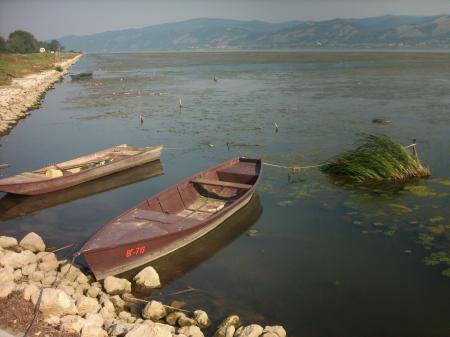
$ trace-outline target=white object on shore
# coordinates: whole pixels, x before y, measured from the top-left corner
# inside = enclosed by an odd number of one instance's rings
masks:
[[[20,246],[33,252],[41,252],[45,250],[46,246],[44,242],[41,237],[37,234],[33,232],[31,232],[25,236],[20,242]]]
[[[16,238],[5,236],[0,236],[0,247],[3,248],[7,248],[15,246],[19,243],[18,242]]]
[[[159,276],[157,272],[152,266],[148,266],[142,270],[137,274],[134,276],[133,280],[138,287],[143,290],[145,290],[157,288],[161,287],[161,284]]]

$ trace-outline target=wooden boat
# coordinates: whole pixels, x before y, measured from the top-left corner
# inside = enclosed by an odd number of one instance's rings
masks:
[[[24,172],[8,178],[0,179],[0,191],[5,192],[24,195],[36,195],[55,191],[67,188],[114,173],[147,163],[152,161],[159,160],[163,147],[162,145],[155,147],[132,147],[125,144],[103,150],[68,161],[53,165],[48,166],[31,172]]]
[[[261,159],[236,158],[204,171],[189,178],[130,209],[107,224],[83,245],[80,251],[94,275],[98,280],[110,275],[115,275],[137,267],[166,255],[195,241],[218,226],[228,218],[248,203],[254,194],[262,172]]]
[[[73,80],[80,80],[85,79],[92,78],[93,72],[81,72],[83,73],[71,74],[70,75],[72,79]]]
[[[154,161],[149,163],[118,172],[65,189],[52,192],[41,195],[31,196],[12,194],[6,194],[0,200],[0,221],[4,221],[16,218],[59,205],[104,192],[151,178],[160,176],[164,174],[163,168],[160,161]]]
[[[262,213],[262,206],[257,193],[255,193],[247,205],[231,216],[215,229],[190,244],[162,257],[152,261],[148,264],[155,268],[158,272],[162,284],[168,284],[186,274],[204,262],[212,257],[224,248],[240,237],[252,226],[257,222]],[[128,271],[120,275],[121,278],[132,279],[146,264],[133,270]]]

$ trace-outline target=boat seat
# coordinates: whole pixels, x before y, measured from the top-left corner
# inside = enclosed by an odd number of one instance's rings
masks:
[[[140,219],[160,222],[161,223],[170,224],[178,222],[185,220],[185,218],[174,214],[169,214],[155,211],[138,209],[134,212],[133,217],[136,219]]]
[[[192,183],[207,185],[236,188],[241,189],[246,189],[246,190],[250,189],[254,186],[253,185],[237,183],[225,181],[198,178],[193,180],[192,179]]]

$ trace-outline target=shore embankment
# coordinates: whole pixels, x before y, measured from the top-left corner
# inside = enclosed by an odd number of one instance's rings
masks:
[[[231,315],[223,319],[220,324],[214,324],[203,309],[187,308],[179,304],[168,305],[150,298],[146,300],[135,298],[133,294],[134,290],[147,292],[161,286],[159,275],[153,267],[146,267],[134,276],[132,281],[111,276],[99,282],[81,268],[65,260],[59,260],[54,252],[48,251],[44,242],[40,236],[31,232],[18,242],[16,238],[0,236],[0,333],[3,329],[13,333],[22,333],[34,323],[28,334],[34,336],[45,335],[57,337],[105,337],[110,336],[145,337],[286,337],[286,332],[282,326],[263,326],[256,324],[243,324],[237,315]]]
[[[9,131],[17,124],[19,120],[27,116],[33,108],[38,107],[43,97],[48,90],[65,75],[67,74],[71,66],[75,64],[83,55],[79,54],[70,59],[55,63],[53,69],[41,71],[41,72],[28,75],[24,77],[12,79],[11,83],[0,87],[0,135],[4,135]]]

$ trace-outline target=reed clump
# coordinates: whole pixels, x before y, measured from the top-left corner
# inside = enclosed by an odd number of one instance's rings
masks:
[[[390,181],[395,182],[402,182],[410,179],[427,177],[431,175],[430,170],[422,165],[414,149],[408,148],[386,136],[368,135],[361,139],[356,149],[345,152],[332,159],[328,163],[321,167],[322,172],[341,178],[347,179],[358,183]]]

